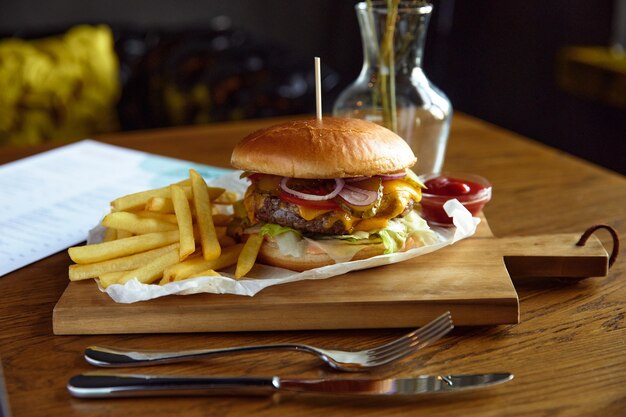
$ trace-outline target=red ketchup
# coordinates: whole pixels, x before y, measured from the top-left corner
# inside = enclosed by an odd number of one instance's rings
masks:
[[[427,189],[423,190],[421,205],[421,210],[422,216],[431,223],[437,225],[448,226],[452,224],[452,219],[446,213],[443,207],[444,203],[451,199],[456,199],[465,206],[472,215],[478,214],[486,203],[491,199],[491,184],[484,178],[477,175],[456,173],[445,173],[440,175],[426,178],[425,183]]]

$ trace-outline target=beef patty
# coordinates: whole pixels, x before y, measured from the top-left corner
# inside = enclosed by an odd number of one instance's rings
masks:
[[[336,220],[333,224],[329,224],[329,218],[334,215],[331,211],[312,220],[306,220],[300,216],[298,206],[294,204],[281,200],[280,198],[268,195],[264,198],[262,203],[257,205],[257,209],[255,213],[257,219],[269,223],[274,223],[285,227],[289,227],[302,232],[332,235],[339,235],[348,233],[345,226],[340,220]]]
[[[326,213],[311,220],[307,220],[301,217],[299,210],[297,205],[284,201],[277,197],[269,195],[264,195],[262,201],[257,201],[255,214],[257,219],[264,222],[277,224],[285,227],[289,227],[304,233],[310,233],[330,235],[339,235],[351,233],[346,228],[344,223],[340,220],[331,218],[336,216],[333,212]],[[406,215],[415,206],[412,200],[404,211],[399,217]]]

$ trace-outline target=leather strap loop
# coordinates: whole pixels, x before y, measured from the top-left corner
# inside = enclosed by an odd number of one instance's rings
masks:
[[[604,229],[608,231],[612,238],[613,242],[613,246],[611,254],[608,263],[610,269],[617,259],[619,251],[619,237],[616,231],[610,226],[601,224],[592,226],[585,231],[582,235],[579,240],[576,244],[578,246],[584,246],[589,237],[595,232],[600,229]]]

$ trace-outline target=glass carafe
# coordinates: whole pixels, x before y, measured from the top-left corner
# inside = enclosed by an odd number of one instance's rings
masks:
[[[355,6],[362,39],[364,60],[362,69],[357,79],[339,95],[333,106],[333,116],[360,118],[375,122],[391,129],[408,142],[419,160],[413,169],[419,174],[440,172],[443,164],[452,113],[451,103],[445,95],[428,80],[421,67],[428,22],[433,8],[428,2],[400,1],[397,10],[386,8],[387,2],[371,2],[371,9],[365,1]]]

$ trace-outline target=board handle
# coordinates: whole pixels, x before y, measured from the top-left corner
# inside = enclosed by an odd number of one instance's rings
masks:
[[[616,261],[619,251],[619,237],[616,231],[610,226],[601,224],[599,225],[595,225],[587,229],[580,238],[578,242],[577,241],[577,246],[585,246],[586,243],[589,237],[598,230],[603,229],[607,230],[611,236],[613,241],[613,245],[612,252],[609,258],[608,263],[608,268],[610,269]]]
[[[579,279],[584,278],[606,276],[611,263],[609,256],[601,242],[593,234],[596,229],[591,228],[582,236],[575,234],[558,234],[499,238],[506,268],[512,278],[539,277],[554,277]],[[619,241],[615,233],[613,252],[611,258],[614,263],[619,245]]]

